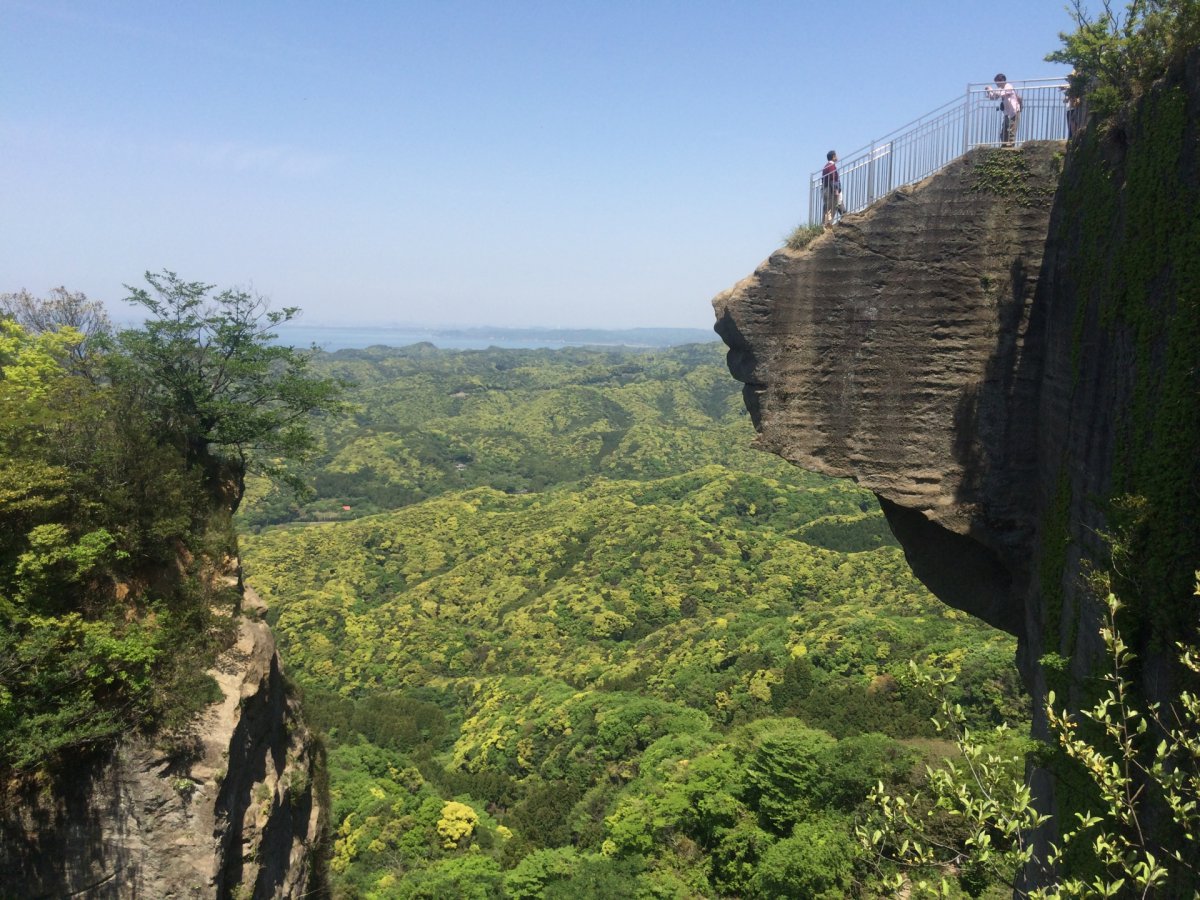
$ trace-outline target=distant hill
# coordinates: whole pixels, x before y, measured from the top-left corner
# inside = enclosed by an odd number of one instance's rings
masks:
[[[637,349],[661,349],[679,345],[716,342],[716,335],[708,329],[684,328],[637,328],[623,329],[507,328],[498,327],[440,328],[416,325],[372,325],[334,326],[295,324],[278,329],[279,342],[297,346],[314,345],[328,351],[365,348],[373,346],[404,347],[426,342],[441,349],[487,349],[492,347],[512,349],[553,348],[588,346],[617,347]]]
[[[882,781],[893,789],[924,780],[923,758],[947,752],[929,721],[935,707],[907,681],[910,659],[955,674],[952,696],[978,728],[1023,715],[1012,638],[936,601],[913,577],[872,496],[855,485],[801,470],[752,446],[754,431],[717,342],[663,349],[596,347],[454,351],[423,345],[315,354],[313,370],[346,383],[348,408],[323,420],[318,456],[296,473],[313,492],[293,497],[252,478],[242,510],[244,572],[263,598],[286,665],[328,750],[333,897],[624,898],[848,897],[850,868],[861,855],[852,829],[869,791]],[[835,886],[815,893],[814,876]],[[811,861],[799,848],[823,848]]]
[[[546,328],[517,329],[480,327],[448,330],[437,330],[433,332],[436,336],[451,338],[482,339],[494,338],[506,341],[526,339],[537,341],[549,341],[563,344],[662,348],[684,344],[716,342],[716,337],[711,329],[675,328],[585,329]]]

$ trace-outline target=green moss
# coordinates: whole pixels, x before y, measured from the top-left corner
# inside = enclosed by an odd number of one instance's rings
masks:
[[[1097,133],[1091,129],[1083,134],[1071,171],[1058,200],[1059,243],[1070,246],[1073,232],[1077,228],[1079,243],[1089,251],[1070,254],[1068,265],[1068,277],[1077,287],[1072,327],[1071,356],[1072,390],[1078,388],[1083,368],[1085,333],[1092,305],[1087,300],[1095,296],[1109,275],[1110,261],[1106,256],[1091,249],[1101,245],[1111,230],[1117,212],[1116,195],[1112,188],[1112,174],[1100,151]]]
[[[1053,691],[1058,698],[1066,697],[1070,686],[1070,659],[1054,652],[1043,654],[1039,661],[1046,681],[1047,691]]]
[[[1200,474],[1196,458],[1200,440],[1200,404],[1197,399],[1200,367],[1200,219],[1196,217],[1197,191],[1181,190],[1177,174],[1187,127],[1185,97],[1177,88],[1150,105],[1153,115],[1129,160],[1130,293],[1119,315],[1134,335],[1138,376],[1133,397],[1129,442],[1119,457],[1125,466],[1115,481],[1118,490],[1144,497],[1149,507],[1135,547],[1141,581],[1155,600],[1149,610],[1156,633],[1176,637],[1189,625],[1186,606],[1173,599],[1189,595],[1194,568],[1200,556],[1194,489]]]
[[[1062,582],[1070,539],[1068,527],[1072,495],[1068,474],[1064,470],[1060,474],[1054,499],[1044,516],[1041,529],[1042,547],[1039,575],[1044,614],[1043,629],[1044,641],[1043,646],[1055,650],[1062,649],[1061,616],[1065,597]]]
[[[974,165],[974,182],[969,191],[976,193],[987,193],[1017,202],[1022,205],[1030,205],[1048,200],[1054,194],[1054,189],[1038,183],[1033,177],[1024,151],[1008,149],[986,149],[979,152]]]
[[[1130,595],[1144,598],[1145,608],[1130,611],[1151,627],[1155,644],[1176,639],[1191,625],[1188,604],[1180,601],[1191,593],[1192,575],[1200,553],[1194,494],[1200,471],[1196,458],[1200,440],[1200,404],[1197,399],[1200,365],[1200,219],[1196,214],[1198,196],[1194,187],[1189,191],[1178,175],[1187,131],[1186,98],[1180,88],[1147,99],[1144,121],[1129,149],[1127,163],[1125,236],[1117,252],[1121,270],[1109,290],[1111,327],[1124,329],[1133,340],[1136,375],[1127,427],[1122,429],[1113,480],[1115,493],[1143,497],[1146,507],[1124,524],[1130,536],[1137,583]]]
[[[1126,600],[1134,641],[1161,648],[1182,637],[1193,627],[1190,601],[1192,575],[1200,558],[1200,524],[1197,520],[1194,485],[1200,481],[1200,401],[1200,218],[1195,214],[1200,198],[1195,182],[1181,177],[1190,140],[1185,93],[1177,86],[1148,95],[1130,125],[1124,159],[1110,166],[1111,151],[1096,133],[1086,133],[1072,162],[1072,177],[1061,198],[1064,227],[1076,229],[1076,251],[1070,260],[1070,274],[1078,290],[1071,345],[1072,375],[1078,384],[1086,352],[1107,354],[1113,365],[1106,378],[1127,378],[1127,403],[1118,402],[1112,426],[1116,437],[1110,496],[1100,499],[1111,507],[1110,530],[1121,532],[1128,545],[1129,563],[1115,586]],[[1048,609],[1059,605],[1047,571],[1042,571]],[[1063,637],[1056,621],[1046,643]],[[1055,555],[1047,551],[1043,570],[1054,566]],[[1137,502],[1115,503],[1122,496],[1138,498]]]

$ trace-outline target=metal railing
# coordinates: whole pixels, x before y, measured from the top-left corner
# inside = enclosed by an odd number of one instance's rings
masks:
[[[928,177],[972,149],[981,146],[1001,146],[1004,115],[999,100],[987,93],[996,89],[992,83],[968,84],[964,97],[954,99],[838,161],[843,213],[859,212],[896,189]],[[1065,140],[1068,136],[1067,81],[1059,77],[1010,82],[1021,98],[1021,110],[1015,138],[1016,147],[1029,140]],[[808,225],[821,224],[825,212],[821,170],[811,175]],[[1081,122],[1082,110],[1074,110],[1075,121]]]

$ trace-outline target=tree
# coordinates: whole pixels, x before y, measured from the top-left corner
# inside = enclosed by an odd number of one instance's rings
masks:
[[[756,740],[754,748],[746,760],[747,802],[758,811],[765,827],[769,827],[781,834],[786,834],[793,823],[803,818],[813,809],[816,792],[823,779],[819,764],[822,754],[835,744],[834,739],[826,733],[789,720],[778,720]]]
[[[1035,850],[1030,837],[1048,818],[1036,810],[1030,789],[1024,784],[1022,755],[1012,751],[1006,727],[1000,726],[986,744],[968,725],[962,707],[951,699],[949,690],[956,676],[942,671],[921,672],[912,664],[915,681],[940,704],[933,724],[953,739],[960,758],[943,760],[939,766],[925,766],[926,781],[920,792],[893,794],[881,779],[869,796],[875,810],[856,828],[860,843],[883,867],[876,873],[879,890],[927,898],[947,896],[952,873],[972,895],[991,883],[1011,883],[1018,869],[1033,862]]]
[[[504,896],[504,876],[498,863],[490,857],[479,855],[463,855],[440,860],[428,868],[409,872],[403,880],[396,884],[384,883],[385,891],[373,896],[391,896],[407,900],[439,900],[453,897],[462,900],[491,900]]]
[[[1100,631],[1109,665],[1099,678],[1106,687],[1093,706],[1075,713],[1057,709],[1053,691],[1047,698],[1047,717],[1061,753],[1092,788],[1093,801],[1072,820],[1057,822],[1058,841],[1042,859],[1028,836],[1051,818],[1035,809],[1029,789],[1014,771],[1017,758],[1006,761],[986,751],[964,724],[961,709],[944,700],[939,721],[953,733],[964,762],[929,771],[928,792],[935,801],[920,812],[917,799],[890,795],[880,785],[873,794],[878,814],[858,830],[863,846],[926,878],[909,885],[913,897],[945,895],[945,872],[955,870],[987,880],[1011,881],[1020,866],[1039,868],[1052,883],[1016,895],[1034,900],[1126,896],[1193,896],[1200,881],[1200,850],[1196,847],[1200,822],[1200,692],[1184,689],[1170,705],[1140,701],[1129,671],[1134,657],[1116,628],[1121,603],[1111,592],[1105,600],[1106,620]],[[1200,646],[1177,644],[1182,670],[1200,677]],[[947,839],[943,826],[948,813],[967,833]],[[896,873],[887,884],[897,890],[908,879]],[[926,683],[936,689],[945,684],[928,678]],[[1080,851],[1077,861],[1067,857],[1068,850]],[[1195,594],[1200,597],[1200,571]]]
[[[1100,798],[1099,808],[1078,816],[1078,826],[1063,829],[1061,850],[1090,837],[1090,851],[1104,868],[1102,876],[1064,878],[1059,890],[1067,897],[1112,893],[1128,884],[1140,896],[1150,896],[1169,884],[1174,893],[1200,886],[1200,851],[1197,847],[1197,830],[1200,826],[1200,693],[1184,689],[1170,705],[1140,702],[1129,673],[1135,658],[1116,627],[1121,602],[1111,593],[1106,599],[1107,619],[1100,632],[1108,654],[1109,669],[1100,676],[1106,688],[1094,705],[1075,714],[1055,708],[1056,696],[1051,690],[1047,702],[1048,720],[1062,750],[1093,783]],[[1180,664],[1192,676],[1200,675],[1200,648],[1178,644]],[[1169,817],[1156,816],[1156,806],[1166,806]],[[1057,863],[1062,855],[1056,848],[1050,862]]]
[[[1062,47],[1046,56],[1047,61],[1074,65],[1071,88],[1074,95],[1087,97],[1091,112],[1105,117],[1114,114],[1121,103],[1142,92],[1172,64],[1200,42],[1200,2],[1196,0],[1130,0],[1123,10],[1114,9],[1113,0],[1101,0],[1101,10],[1093,19],[1081,0],[1074,0],[1068,9],[1076,24],[1076,31],[1060,33]]]
[[[766,850],[752,881],[751,896],[772,900],[788,897],[802,897],[814,900],[839,900],[851,895],[853,866],[859,851],[840,820],[831,816],[798,822],[791,836],[779,841]]]
[[[534,900],[543,896],[546,888],[550,883],[569,879],[578,864],[578,854],[574,847],[567,847],[537,850],[525,856],[505,877],[506,894],[513,900]]]
[[[441,817],[437,823],[437,830],[443,841],[443,848],[452,849],[465,845],[473,835],[480,816],[469,806],[457,801],[447,801],[442,810]]]
[[[272,314],[261,300],[233,290],[209,298],[210,286],[181,282],[172,272],[148,277],[155,294],[134,290],[134,298],[152,313],[144,327],[111,336],[101,307],[61,287],[42,300],[24,292],[0,296],[0,677],[0,782],[8,772],[32,772],[141,728],[156,728],[166,734],[211,700],[215,684],[204,672],[233,635],[231,618],[219,614],[237,595],[210,574],[235,547],[228,515],[241,497],[244,474],[253,454],[263,453],[264,469],[312,444],[305,416],[336,405],[338,384],[307,372],[308,357],[272,343],[270,327],[295,315],[294,309]]]
[[[34,297],[27,289],[0,295],[0,316],[8,316],[32,336],[72,329],[79,334],[80,339],[72,342],[69,351],[72,368],[77,370],[87,360],[98,343],[111,332],[111,323],[101,303],[89,300],[83,292],[72,292],[61,286],[51,290],[46,298]]]
[[[235,508],[244,491],[244,477],[249,467],[280,474],[279,459],[304,455],[314,444],[309,417],[336,408],[341,387],[334,379],[316,376],[309,369],[309,355],[275,343],[272,329],[297,317],[297,307],[271,311],[264,298],[229,288],[213,295],[214,285],[184,281],[171,271],[144,274],[151,290],[126,286],[131,292],[126,301],[144,308],[150,315],[141,328],[122,331],[116,341],[119,352],[112,357],[111,375],[115,383],[132,391],[152,407],[167,432],[175,437],[191,463],[204,465],[213,475],[232,475],[235,490],[230,499]]]
[[[9,771],[28,772],[108,742],[129,730],[184,715],[210,699],[203,671],[211,660],[214,593],[154,577],[164,568],[176,573],[181,547],[196,546],[195,532],[210,504],[184,470],[180,453],[156,442],[154,433],[133,409],[113,407],[109,387],[72,372],[72,352],[84,338],[74,327],[43,320],[34,333],[10,319],[0,319],[0,661],[0,782]]]

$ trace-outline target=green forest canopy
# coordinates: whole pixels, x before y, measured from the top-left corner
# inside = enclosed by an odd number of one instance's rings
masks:
[[[256,534],[243,541],[247,580],[265,597],[289,672],[304,687],[309,713],[328,734],[335,839],[330,870],[338,896],[844,896],[866,864],[850,831],[855,812],[877,780],[907,785],[917,760],[945,751],[928,724],[931,704],[905,687],[908,659],[958,672],[958,699],[977,724],[1022,717],[1011,639],[937,602],[914,580],[871,495],[848,484],[812,475],[750,448],[753,431],[715,343],[653,352],[602,350],[442,352],[427,346],[340,352],[320,357],[316,370],[347,382],[348,415],[325,422],[318,456],[303,474],[315,492],[302,502],[253,481],[241,516]]]
[[[338,896],[777,896],[841,896],[866,863],[849,834],[855,812],[873,783],[908,784],[917,760],[945,751],[928,726],[929,703],[906,688],[905,662],[916,658],[959,674],[957,698],[980,724],[1021,714],[1010,640],[935,602],[912,578],[871,496],[750,449],[750,424],[714,343],[655,352],[604,350],[440,352],[425,346],[304,357],[269,344],[273,318],[252,298],[160,275],[132,297],[152,313],[147,327],[113,335],[76,294],[22,306],[0,324],[0,416],[3,555],[0,561],[0,763],[9,775],[52,767],[68,753],[105,746],[132,727],[167,735],[214,695],[205,670],[229,638],[236,593],[219,567],[236,543],[227,513],[248,489],[241,514],[249,579],[266,596],[288,668],[307,693],[306,708],[328,735],[334,833],[330,870]],[[298,498],[266,478],[287,468],[312,491]]]

